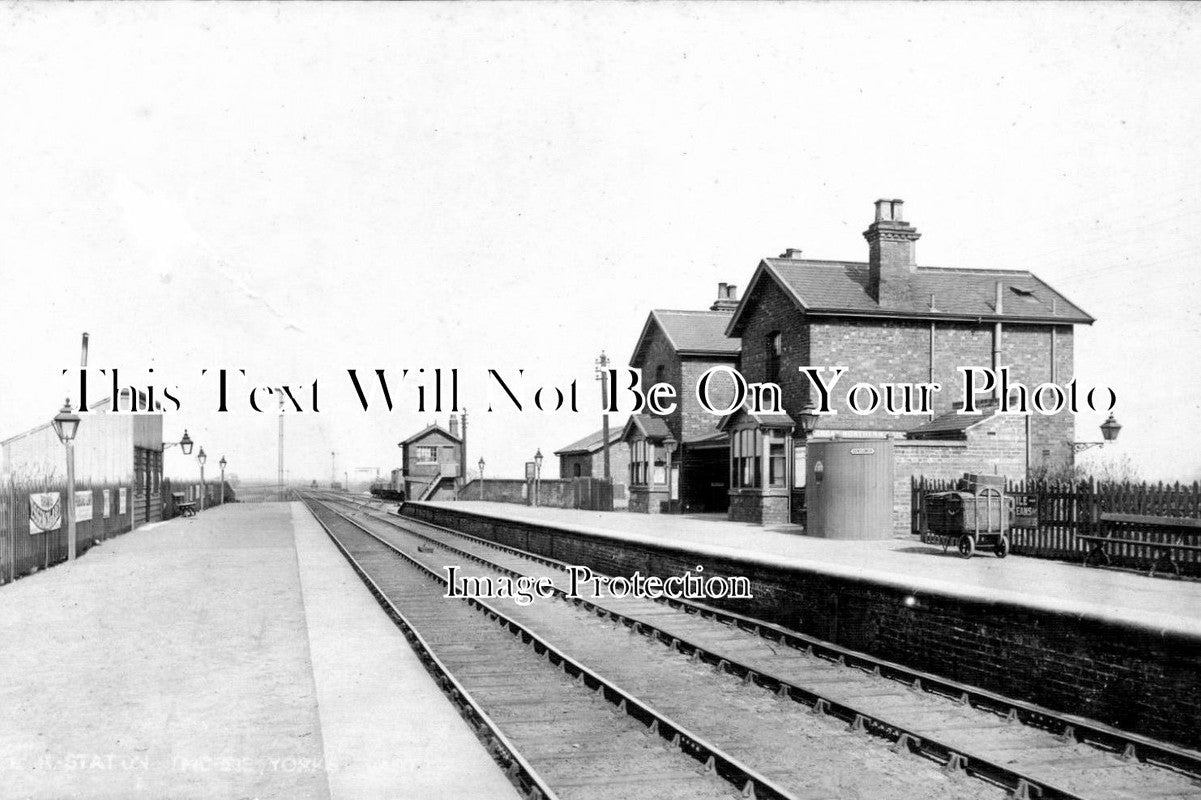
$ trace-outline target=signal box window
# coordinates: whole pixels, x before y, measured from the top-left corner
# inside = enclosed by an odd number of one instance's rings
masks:
[[[437,448],[433,446],[418,446],[414,448],[414,452],[416,463],[437,463]]]

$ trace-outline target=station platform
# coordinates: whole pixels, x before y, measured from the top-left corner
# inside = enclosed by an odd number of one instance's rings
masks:
[[[1005,603],[1137,627],[1157,633],[1172,633],[1201,638],[1201,581],[1154,578],[1130,572],[1084,567],[1078,564],[1012,555],[1002,561],[987,552],[965,560],[952,549],[901,539],[873,541],[824,539],[804,535],[799,525],[770,526],[726,521],[724,515],[662,515],[585,511],[477,501],[424,503],[504,519],[532,522],[642,543],[668,544],[694,550],[699,554],[740,558],[865,580],[914,592],[929,592],[970,600]]]
[[[93,548],[76,562],[41,572],[0,588],[0,674],[0,766],[6,798],[364,798],[368,797],[517,798],[515,791],[317,523],[299,503],[239,504],[217,507],[192,518],[149,525]]]

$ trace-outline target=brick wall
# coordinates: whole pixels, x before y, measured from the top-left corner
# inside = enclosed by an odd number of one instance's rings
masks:
[[[610,446],[610,477],[614,483],[627,483],[629,478],[630,448],[628,444],[618,442]],[[592,455],[592,477],[603,477],[604,473],[603,452],[598,451]]]
[[[686,438],[715,433],[722,417],[709,412],[701,406],[696,393],[697,385],[704,373],[716,366],[723,365],[737,369],[736,359],[723,360],[708,358],[689,357],[681,360],[681,385],[677,387],[680,393],[680,407],[678,411],[681,421],[680,428]],[[708,396],[714,408],[721,409],[729,406],[735,395],[735,381],[725,373],[720,373],[710,378]]]
[[[653,323],[648,334],[649,340],[645,350],[644,360],[640,362],[632,362],[631,366],[642,370],[642,389],[646,392],[656,381],[658,366],[663,365],[663,380],[676,388],[677,394],[684,395],[681,391],[682,379],[681,360],[658,325]],[[676,441],[682,439],[682,402],[677,407],[676,412],[663,418]]]
[[[781,372],[774,382],[781,386],[784,409],[795,421],[808,399],[808,380],[796,370],[798,366],[831,363],[811,360],[810,329],[805,316],[797,309],[795,304],[773,280],[766,280],[758,292],[753,311],[746,317],[747,323],[742,335],[741,372],[748,382],[764,382],[772,380],[768,374],[769,346],[770,335],[778,331],[781,335]]]
[[[1052,380],[1051,345],[1052,328],[1048,326],[1009,326],[1002,332],[1004,363],[1012,365],[1015,376],[1031,390],[1038,384]],[[1075,438],[1074,415],[1065,412],[1055,416],[1033,415],[1030,420],[1031,466],[1036,467],[1043,464],[1052,469],[1072,464],[1074,460],[1071,443]],[[1054,382],[1062,386],[1073,378],[1074,336],[1071,326],[1054,327],[1055,345]]]
[[[632,513],[647,513],[656,514],[661,513],[661,503],[669,500],[669,492],[667,486],[659,486],[655,488],[649,488],[645,486],[630,486],[629,491],[628,511]]]
[[[767,493],[750,489],[731,492],[729,498],[728,520],[736,522],[752,522],[767,525],[780,525],[789,523],[790,519],[791,502],[790,491],[786,489],[771,490]]]
[[[592,460],[591,454],[585,453],[577,453],[579,454],[563,455],[559,456],[561,479],[570,479],[574,477],[592,477]],[[575,471],[578,466],[579,472]],[[624,448],[625,444],[619,446]],[[603,471],[603,464],[600,469]]]
[[[528,498],[532,493],[532,486],[526,491],[527,482],[520,479],[500,479],[486,478],[483,482],[483,499],[487,501],[518,504],[530,504]],[[572,480],[542,479],[540,483],[539,496],[539,505],[563,508],[574,508],[574,494]],[[481,488],[479,479],[469,482],[457,495],[460,500],[479,500]],[[457,498],[453,495],[434,498],[440,500],[452,500]]]
[[[717,365],[737,366],[738,358],[697,357],[693,356],[682,357],[675,351],[658,325],[653,324],[643,360],[631,362],[631,366],[642,369],[642,389],[647,391],[655,381],[658,365],[664,365],[664,379],[677,390],[677,410],[664,418],[676,441],[713,432],[720,418],[704,410],[696,397],[696,385],[703,373]],[[724,376],[713,379],[710,396],[715,406],[727,405],[733,396],[734,382]]]
[[[806,317],[773,281],[766,281],[758,291],[754,309],[748,316],[742,338],[741,371],[749,382],[766,381],[770,334],[782,333],[782,370],[777,382],[782,388],[784,410],[795,419],[809,399],[809,381],[796,371],[798,366],[848,366],[833,395],[836,415],[819,421],[818,431],[906,431],[928,420],[926,416],[892,417],[882,411],[866,417],[852,413],[844,402],[847,390],[857,382],[941,383],[942,390],[933,396],[934,414],[944,413],[963,400],[960,366],[992,367],[993,325],[989,323],[937,322],[897,320],[867,320],[850,318]],[[1051,337],[1055,332],[1054,379],[1060,386],[1072,378],[1074,349],[1072,326],[1024,325],[1008,324],[1002,327],[1001,365],[1010,366],[1013,378],[1033,387],[1052,378]],[[1031,416],[1031,462],[1034,466],[1045,460],[1052,467],[1072,464],[1073,416],[1067,412],[1051,417]]]
[[[942,478],[959,478],[966,472],[1004,475],[1018,480],[1024,475],[1025,453],[1024,421],[1021,417],[997,414],[968,429],[966,441],[931,441],[899,440],[894,443],[894,479],[893,504],[894,535],[903,537],[911,534],[911,479],[915,477]]]
[[[815,569],[776,566],[766,559],[707,556],[669,545],[638,544],[535,524],[501,521],[461,511],[408,503],[404,514],[612,575],[629,575],[636,571],[665,578],[703,564],[706,575],[745,575],[751,582],[753,599],[712,601],[732,611],[758,617],[855,650],[1063,712],[1077,714],[1130,731],[1195,748],[1201,747],[1201,729],[1194,722],[1201,717],[1201,639],[1002,602],[986,602],[863,579],[830,575]]]
[[[574,453],[559,456],[559,471],[561,479],[570,479],[577,476],[574,469],[577,464],[580,468],[579,477],[604,477],[604,457],[602,449],[594,453]],[[610,445],[610,476],[615,483],[628,481],[630,452],[628,443],[617,442]]]

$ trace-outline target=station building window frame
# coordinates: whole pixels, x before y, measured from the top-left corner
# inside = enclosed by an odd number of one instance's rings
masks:
[[[413,448],[415,464],[434,464],[438,463],[438,449],[436,446],[416,445]]]
[[[635,486],[649,486],[650,474],[650,467],[654,458],[654,445],[645,439],[634,439],[630,444],[630,485]]]
[[[789,489],[792,472],[790,463],[790,433],[782,428],[747,426],[732,430],[730,442],[730,489],[762,490],[767,489]]]

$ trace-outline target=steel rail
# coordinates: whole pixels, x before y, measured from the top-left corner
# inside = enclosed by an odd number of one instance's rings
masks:
[[[699,603],[671,598],[658,598],[658,602],[729,625],[803,651],[834,664],[855,669],[875,677],[886,678],[1005,719],[1057,734],[1064,742],[1076,741],[1128,760],[1132,759],[1194,777],[1201,775],[1201,754],[1112,728],[1101,723],[999,695],[989,691],[945,679],[806,636],[771,623]],[[1016,797],[1076,798],[1075,794],[959,747],[947,745],[888,721],[864,713],[807,688],[747,666],[697,644],[668,633],[647,622],[579,598],[571,598],[555,586],[556,594],[678,649],[765,688],[804,701],[818,713],[829,713],[848,721],[852,730],[862,730],[894,741],[894,749],[908,748],[953,770],[966,766],[966,771],[1012,791]],[[516,577],[521,573],[449,545],[444,542],[405,525],[427,526],[487,548],[505,552],[564,571],[571,566],[566,563],[429,522],[404,518],[404,524],[386,514],[376,519],[454,551],[470,559]]]
[[[469,604],[481,610],[493,621],[507,629],[549,662],[622,712],[639,722],[672,746],[703,764],[706,771],[715,774],[741,791],[743,797],[776,800],[797,800],[796,796],[776,784],[770,779],[642,701],[616,684],[571,658],[523,625],[508,617],[489,603],[479,598],[463,598]],[[423,571],[427,577],[448,587],[447,579],[349,517],[323,503],[327,509]],[[456,682],[457,689],[466,697],[470,696]],[[373,581],[369,581],[374,593],[379,588]],[[478,714],[483,718],[484,712],[476,705]],[[345,548],[339,547],[348,558]],[[521,757],[513,750],[514,757]]]
[[[878,671],[881,676],[913,686],[919,682],[921,690],[943,697],[1028,725],[1127,759],[1135,759],[1201,779],[1201,753],[1112,727],[1098,721],[1058,711],[924,672],[824,641],[772,623],[691,600],[660,598],[655,601],[687,611],[693,609],[702,616],[737,626],[749,632],[805,650],[811,648],[815,655],[874,675]],[[562,569],[570,566],[562,562],[421,520],[400,517],[410,523],[429,526],[453,535],[470,539],[481,545],[505,551]],[[384,516],[385,521],[400,527],[392,517]]]
[[[378,603],[401,630],[423,664],[435,679],[441,689],[452,701],[484,745],[493,759],[504,769],[508,778],[530,800],[559,800],[558,796],[520,753],[481,706],[438,657],[422,635],[406,616],[392,601],[313,508],[312,503],[305,495],[301,495],[313,516],[373,595]]]

